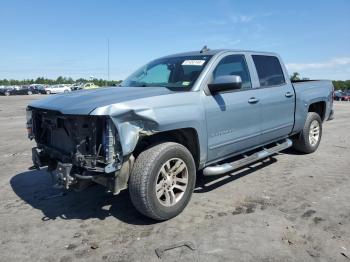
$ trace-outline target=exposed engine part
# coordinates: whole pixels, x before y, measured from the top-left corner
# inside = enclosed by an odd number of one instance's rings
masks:
[[[121,148],[118,133],[113,123],[108,117],[100,116],[83,116],[63,115],[57,112],[36,109],[32,109],[31,114],[30,123],[33,128],[34,137],[38,145],[37,149],[39,157],[33,161],[37,167],[42,166],[41,159],[44,158],[54,167],[58,162],[67,163],[72,163],[74,167],[80,168],[91,172],[108,173],[114,172],[121,166],[122,160]],[[82,173],[80,169],[78,173]]]
[[[103,146],[104,150],[105,162],[109,164],[105,167],[105,171],[106,173],[110,173],[115,171],[120,168],[121,159],[121,155],[115,150],[116,148],[116,142],[117,132],[115,126],[112,121],[113,120],[107,119],[106,118],[105,125],[103,139]]]
[[[135,159],[133,155],[131,155],[126,159],[125,159],[121,167],[117,172],[116,170],[115,176],[111,177],[112,176],[94,176],[92,180],[93,181],[106,187],[107,188],[107,192],[113,193],[115,195],[120,193],[120,191],[126,189],[129,178]]]
[[[123,159],[119,136],[116,126],[110,118],[102,116],[80,116],[62,115],[56,112],[33,109],[30,114],[29,123],[32,127],[33,133],[38,146],[32,149],[33,163],[36,168],[43,166],[48,166],[48,171],[54,175],[56,183],[56,187],[71,188],[78,190],[84,188],[93,181],[103,185],[107,187],[107,191],[117,195],[122,190],[127,188],[127,183],[132,166],[135,158],[131,155]]]
[[[67,189],[73,184],[76,183],[76,179],[72,176],[71,175],[72,164],[60,163],[58,163],[57,168],[54,172],[53,174],[56,176],[56,180],[57,182],[56,187],[63,187]]]

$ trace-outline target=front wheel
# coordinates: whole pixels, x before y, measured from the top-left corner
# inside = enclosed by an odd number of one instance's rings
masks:
[[[306,120],[303,129],[299,135],[293,139],[293,147],[298,151],[304,153],[311,153],[317,150],[318,147],[321,140],[322,132],[322,122],[321,118],[318,113],[312,112],[308,112]]]
[[[170,142],[160,144],[156,145],[142,152],[136,159],[129,182],[129,191],[132,202],[137,210],[144,215],[156,220],[166,220],[174,217],[181,213],[188,203],[191,197],[195,185],[196,171],[195,163],[191,154],[186,147],[176,143]]]
[[[49,94],[47,95],[51,94],[51,91],[47,90],[46,93],[47,94]]]

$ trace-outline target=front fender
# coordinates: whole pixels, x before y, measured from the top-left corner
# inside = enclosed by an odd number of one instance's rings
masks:
[[[123,152],[123,156],[127,156],[133,152],[141,136],[149,136],[161,132],[169,131],[178,129],[189,128],[195,129],[198,135],[200,150],[200,162],[205,161],[206,157],[207,139],[206,141],[205,123],[203,113],[196,104],[185,104],[173,106],[168,106],[152,108],[145,107],[141,108],[136,108],[121,104],[116,104],[95,109],[89,115],[107,115],[111,118],[117,129],[120,137],[120,142]]]

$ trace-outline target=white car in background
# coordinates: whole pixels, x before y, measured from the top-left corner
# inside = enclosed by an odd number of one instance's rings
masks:
[[[71,88],[68,86],[63,84],[60,84],[51,86],[45,88],[46,94],[53,94],[64,93],[71,92]]]

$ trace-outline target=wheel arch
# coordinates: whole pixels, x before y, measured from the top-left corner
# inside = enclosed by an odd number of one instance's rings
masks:
[[[312,103],[311,103],[308,108],[308,112],[314,112],[318,114],[321,118],[322,122],[323,121],[325,120],[326,108],[326,102],[324,101],[317,101]]]
[[[167,142],[173,142],[178,143],[186,147],[192,155],[196,165],[197,170],[200,164],[200,146],[198,134],[195,128],[190,127],[188,128],[182,128],[173,130],[169,130],[155,133],[147,136],[140,137],[133,152],[133,156],[134,155],[136,159],[138,155],[147,148],[156,144]]]

